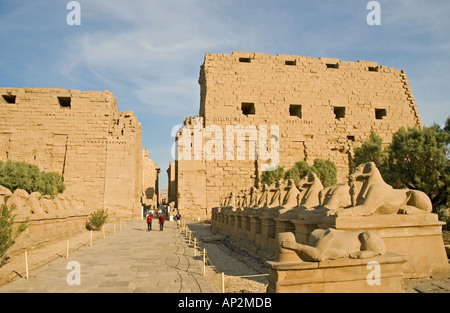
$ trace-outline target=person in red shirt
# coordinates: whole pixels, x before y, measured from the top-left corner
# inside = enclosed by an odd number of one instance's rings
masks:
[[[161,214],[160,213],[159,218],[160,231],[163,231],[164,221],[165,223],[165,218],[163,214]]]
[[[152,230],[152,224],[153,214],[151,213],[149,213],[147,217],[147,219],[148,231]]]

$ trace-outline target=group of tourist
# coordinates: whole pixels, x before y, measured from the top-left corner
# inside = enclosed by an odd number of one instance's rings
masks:
[[[168,210],[163,210],[161,207],[157,209],[159,210],[155,210],[153,209],[147,210],[146,216],[146,220],[148,229],[148,231],[152,230],[152,222],[154,217],[158,218],[160,229],[160,231],[163,231],[164,225],[166,219],[166,215]],[[177,223],[177,228],[179,228],[181,223],[181,216],[179,212],[177,212],[176,216],[175,214],[175,219]]]

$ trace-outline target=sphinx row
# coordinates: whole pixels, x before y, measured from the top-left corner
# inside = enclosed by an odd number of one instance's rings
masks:
[[[348,231],[370,230],[380,235],[386,244],[386,248],[390,252],[406,255],[409,259],[406,271],[410,277],[427,277],[432,269],[446,264],[445,249],[442,242],[442,222],[439,222],[436,214],[432,214],[432,205],[428,196],[420,191],[405,189],[395,189],[384,181],[374,162],[368,162],[357,167],[349,177],[349,184],[339,184],[325,189],[315,173],[307,174],[296,186],[292,179],[277,181],[270,186],[264,185],[260,188],[253,187],[235,194],[231,193],[221,198],[219,207],[213,208],[211,223],[213,231],[223,233],[248,242],[275,258],[280,245],[276,235],[289,232],[294,233],[296,243],[307,244],[312,232],[317,229],[332,229]],[[423,268],[423,262],[428,262],[429,268]],[[416,250],[409,248],[413,244],[418,246]]]
[[[13,192],[0,185],[0,200],[1,204],[5,204],[10,210],[14,208],[12,213],[15,217],[13,222],[17,224],[28,220],[28,226],[26,231],[16,238],[15,243],[7,253],[11,255],[25,249],[30,250],[37,246],[40,246],[50,241],[60,240],[81,232],[86,229],[86,220],[89,214],[90,205],[83,200],[70,196],[59,194],[53,198],[47,195],[42,195],[36,192],[29,193],[22,189],[17,189]]]

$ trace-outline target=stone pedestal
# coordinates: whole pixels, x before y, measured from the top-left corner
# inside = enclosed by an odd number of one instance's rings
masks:
[[[295,226],[292,222],[292,220],[279,218],[275,218],[274,220],[276,225],[276,235],[282,233],[287,232],[291,232],[295,234]]]
[[[220,219],[221,215],[219,213],[220,208],[216,207],[213,207],[211,211],[211,230],[214,232],[218,231],[220,228]]]
[[[236,214],[235,217],[236,218],[235,223],[235,231],[234,235],[236,238],[243,239],[245,236],[245,226],[243,213],[239,213],[234,213]]]
[[[242,230],[243,239],[248,240],[249,240],[250,234],[250,221],[249,216],[245,215],[242,218]]]
[[[316,221],[294,220],[291,221],[294,226],[295,226],[295,230],[294,235],[295,233],[296,242],[303,244],[306,244],[311,233],[313,231],[318,228],[318,222]]]
[[[403,215],[399,214],[381,215],[376,215],[364,217],[360,216],[334,216],[324,217],[318,227],[323,229],[332,228],[339,230],[351,231],[356,230],[370,230],[379,234],[383,240],[386,246],[386,251],[401,254],[408,258],[403,267],[406,278],[419,278],[430,277],[434,270],[448,269],[449,266],[444,246],[442,235],[442,226],[444,223],[439,221],[437,214],[425,213],[426,214]]]
[[[389,253],[385,255],[373,258],[363,259],[349,259],[349,258],[316,262],[267,262],[270,268],[269,275],[269,281],[267,292],[272,293],[399,293],[404,292],[402,267],[406,260],[405,256]]]
[[[226,220],[225,229],[224,229],[226,233],[234,235],[235,224],[236,223],[235,219],[235,215],[231,212],[227,212],[225,216]]]
[[[247,234],[247,238],[250,242],[255,243],[257,234],[260,234],[261,230],[261,223],[258,217],[254,216],[255,215],[251,215],[247,217],[250,221],[250,229]]]
[[[276,234],[276,224],[273,218],[265,217],[260,217],[261,223],[261,234],[259,244],[257,243],[258,246],[263,249],[269,252],[275,252],[276,246],[275,238]]]

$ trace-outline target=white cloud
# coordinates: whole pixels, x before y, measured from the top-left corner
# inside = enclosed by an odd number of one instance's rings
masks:
[[[51,86],[87,90],[110,90],[116,95],[120,110],[134,110],[145,129],[143,142],[147,141],[157,160],[165,160],[169,154],[166,136],[171,144],[170,130],[173,125],[181,123],[187,116],[198,114],[200,91],[198,83],[199,68],[206,52],[230,53],[235,50],[277,54],[289,54],[319,57],[336,57],[347,61],[372,60],[388,66],[406,70],[424,123],[441,122],[449,115],[448,86],[450,67],[448,56],[450,49],[450,17],[450,1],[434,0],[381,0],[381,27],[371,27],[366,24],[366,4],[370,1],[350,0],[333,1],[267,0],[120,0],[81,0],[81,26],[71,27],[66,24],[66,5],[69,0],[46,0],[32,1],[0,0],[0,36],[5,48],[0,51],[0,68],[2,85],[35,86],[44,87]]]
[[[0,26],[4,31],[0,36],[10,49],[2,51],[3,59],[10,55],[8,61],[17,77],[27,77],[28,81],[35,80],[35,85],[49,82],[55,86],[63,82],[68,88],[87,89],[108,89],[119,95],[134,94],[131,103],[118,104],[146,111],[164,114],[169,111],[181,114],[198,111],[199,99],[198,73],[205,52],[230,53],[234,50],[314,56],[335,57],[350,61],[364,59],[377,61],[381,64],[407,70],[417,98],[440,104],[446,100],[446,89],[442,80],[447,79],[450,68],[446,61],[450,46],[448,32],[450,21],[446,16],[450,9],[450,1],[437,1],[381,0],[382,25],[378,28],[366,26],[366,2],[351,0],[337,2],[229,0],[225,1],[191,0],[133,0],[132,3],[119,0],[81,1],[82,26],[70,28],[65,23],[67,1],[42,0],[21,5],[12,0],[0,14]],[[6,64],[1,66],[7,77],[9,68]],[[432,85],[434,93],[427,92]]]
[[[229,34],[229,28],[218,19],[213,20],[201,1],[189,1],[189,5],[176,1],[136,1],[132,6],[122,1],[96,1],[83,7],[83,14],[87,11],[84,21],[98,19],[94,22],[86,22],[80,27],[86,27],[86,31],[67,40],[67,48],[61,60],[61,71],[68,80],[81,82],[87,73],[118,91],[125,88],[134,92],[143,105],[139,108],[163,114],[169,109],[176,112],[186,112],[186,99],[196,101],[192,105],[199,106],[198,72],[205,52],[235,44],[235,39]],[[202,32],[204,27],[210,27],[214,33]],[[121,28],[115,27],[115,23],[120,23]],[[88,28],[91,23],[97,27]],[[200,25],[208,19],[208,24]]]

